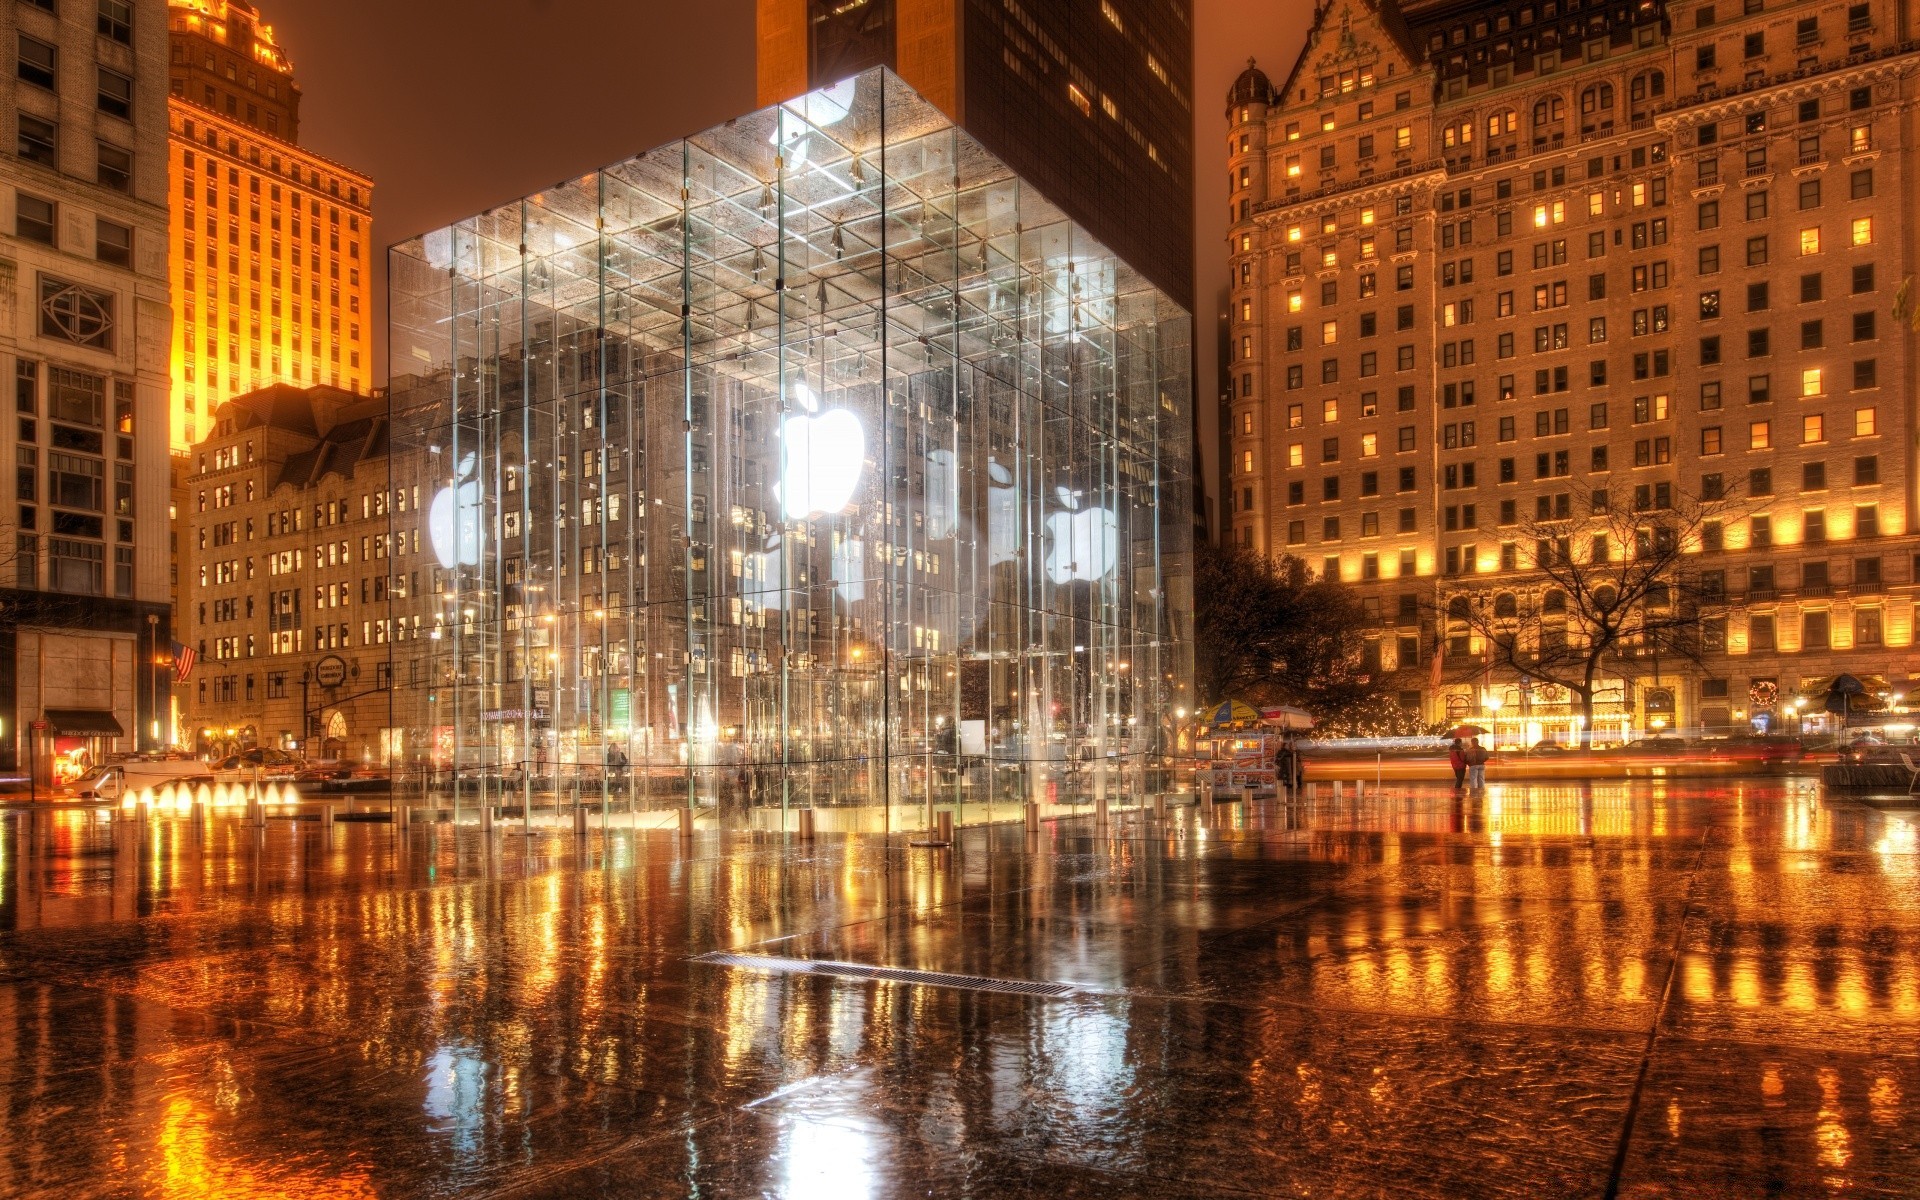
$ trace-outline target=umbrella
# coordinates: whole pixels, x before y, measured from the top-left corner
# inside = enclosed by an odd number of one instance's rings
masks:
[[[1260,709],[1261,721],[1287,732],[1311,730],[1316,723],[1316,719],[1308,712],[1297,707],[1285,705]]]
[[[1259,718],[1259,714],[1243,702],[1235,700],[1227,700],[1206,714],[1205,718],[1208,723],[1215,726],[1256,722]]]
[[[1479,726],[1471,724],[1461,724],[1450,730],[1446,736],[1450,738],[1468,739],[1487,735],[1489,731]]]

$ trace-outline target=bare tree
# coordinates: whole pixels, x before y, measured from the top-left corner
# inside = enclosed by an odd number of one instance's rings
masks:
[[[1722,525],[1737,518],[1728,495],[1686,496],[1664,483],[1638,488],[1631,504],[1614,504],[1608,495],[1541,497],[1534,513],[1516,524],[1515,560],[1498,580],[1463,577],[1441,597],[1432,616],[1442,639],[1473,633],[1483,641],[1486,669],[1531,683],[1557,685],[1572,694],[1582,718],[1580,744],[1591,748],[1596,690],[1607,676],[1627,672],[1642,659],[1659,658],[1696,667],[1717,644],[1725,627],[1709,615],[1723,599],[1717,571],[1702,570],[1702,561],[1722,548]]]

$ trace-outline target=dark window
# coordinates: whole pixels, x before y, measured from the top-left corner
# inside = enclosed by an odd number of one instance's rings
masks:
[[[17,154],[24,160],[50,167],[57,167],[56,138],[56,128],[53,123],[21,113],[18,118]]]
[[[56,207],[52,202],[21,192],[16,194],[16,235],[24,239],[51,245],[57,245]]]
[[[57,51],[55,46],[21,34],[19,38],[17,75],[22,81],[52,90],[56,85]]]
[[[97,105],[100,112],[131,121],[133,98],[133,80],[126,75],[101,67],[98,71]]]
[[[128,227],[103,219],[96,219],[96,257],[101,262],[123,267],[130,267],[132,263],[132,230]]]
[[[129,0],[98,0],[97,30],[100,35],[124,44],[131,44],[132,5]]]
[[[131,152],[105,143],[98,143],[97,181],[100,185],[122,193],[131,192],[133,161]]]

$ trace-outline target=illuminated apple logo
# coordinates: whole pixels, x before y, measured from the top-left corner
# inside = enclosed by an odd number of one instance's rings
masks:
[[[1096,581],[1105,577],[1112,569],[1117,558],[1118,520],[1115,514],[1104,508],[1077,509],[1074,493],[1064,487],[1055,491],[1065,510],[1053,513],[1045,520],[1049,541],[1045,562],[1048,578],[1058,586],[1078,580]]]
[[[461,459],[454,486],[441,489],[434,498],[429,513],[429,533],[436,557],[444,568],[477,564],[479,556],[479,483],[473,477],[476,464],[476,455],[470,451]]]
[[[820,414],[817,400],[805,383],[797,383],[793,392],[807,414],[787,416],[781,425],[782,465],[779,493],[786,517],[803,518],[842,511],[852,499],[864,465],[865,435],[858,418],[846,409],[834,409]]]

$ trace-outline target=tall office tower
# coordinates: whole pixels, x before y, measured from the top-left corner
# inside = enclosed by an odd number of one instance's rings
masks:
[[[1193,310],[1192,1],[1173,0],[758,0],[758,91],[761,105],[783,102],[880,64],[891,68],[1164,292]]]
[[[41,784],[104,754],[162,743],[169,690],[160,666],[172,639],[167,590],[166,340],[165,9],[157,0],[24,0],[9,7],[17,65],[0,83],[0,109],[13,113],[14,136],[0,160],[0,368],[14,381],[12,418],[0,435],[16,474],[14,493],[0,513],[0,773],[23,772],[30,759]]]
[[[1300,556],[1358,586],[1379,623],[1366,655],[1434,719],[1470,716],[1515,738],[1573,737],[1579,718],[1565,689],[1505,673],[1472,622],[1434,613],[1511,612],[1527,638],[1556,638],[1566,600],[1533,569],[1544,549],[1525,529],[1565,518],[1576,554],[1591,552],[1574,517],[1598,504],[1640,512],[1653,539],[1689,497],[1737,496],[1730,518],[1697,529],[1691,572],[1728,599],[1705,612],[1705,669],[1644,654],[1609,659],[1594,721],[1598,736],[1798,720],[1793,702],[1839,671],[1882,679],[1887,693],[1911,691],[1916,573],[1912,312],[1915,76],[1920,67],[1908,0],[1649,0],[1629,5],[1562,0],[1487,3],[1336,0],[1319,11],[1307,47],[1279,87],[1251,68],[1234,87],[1227,115],[1232,193],[1232,535],[1248,547]]]
[[[255,8],[244,0],[168,0],[171,39],[170,154],[172,213],[171,265],[175,308],[171,442],[181,452],[211,433],[214,412],[226,399],[277,383],[366,391],[374,377],[370,351],[371,179],[297,145],[299,94],[289,62]]]

